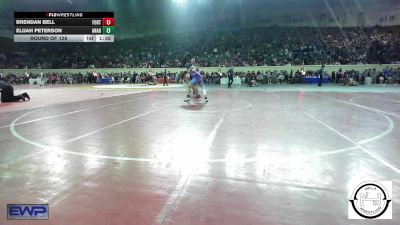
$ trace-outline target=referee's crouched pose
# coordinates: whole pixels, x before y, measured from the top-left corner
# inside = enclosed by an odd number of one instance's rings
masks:
[[[14,95],[14,90],[12,86],[6,82],[0,81],[1,100],[1,102],[16,102],[21,100],[26,101],[26,99],[30,100],[30,97],[26,92],[22,94],[15,96]]]

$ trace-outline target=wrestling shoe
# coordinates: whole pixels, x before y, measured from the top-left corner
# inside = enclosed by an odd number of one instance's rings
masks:
[[[28,99],[29,101],[30,99],[30,97],[25,91],[22,95],[23,97]]]
[[[189,102],[190,100],[190,98],[188,98],[183,101],[185,102]]]
[[[208,102],[208,98],[206,96],[205,98],[205,102],[207,103]]]

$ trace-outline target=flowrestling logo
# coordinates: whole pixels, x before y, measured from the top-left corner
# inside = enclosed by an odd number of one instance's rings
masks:
[[[392,181],[380,181],[378,182],[364,182],[355,187],[349,196],[348,211],[348,219],[392,219]]]
[[[7,207],[7,219],[10,220],[48,220],[49,218],[49,209],[48,204],[8,204]]]

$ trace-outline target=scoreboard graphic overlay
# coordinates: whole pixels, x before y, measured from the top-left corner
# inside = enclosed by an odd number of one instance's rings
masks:
[[[14,42],[114,42],[114,12],[14,12]]]

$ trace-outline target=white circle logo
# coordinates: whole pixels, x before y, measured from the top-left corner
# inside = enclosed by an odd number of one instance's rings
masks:
[[[384,214],[388,207],[391,201],[391,199],[388,192],[383,185],[377,182],[364,182],[356,187],[351,196],[350,201],[355,212],[360,216],[364,218],[371,219],[377,218]]]

